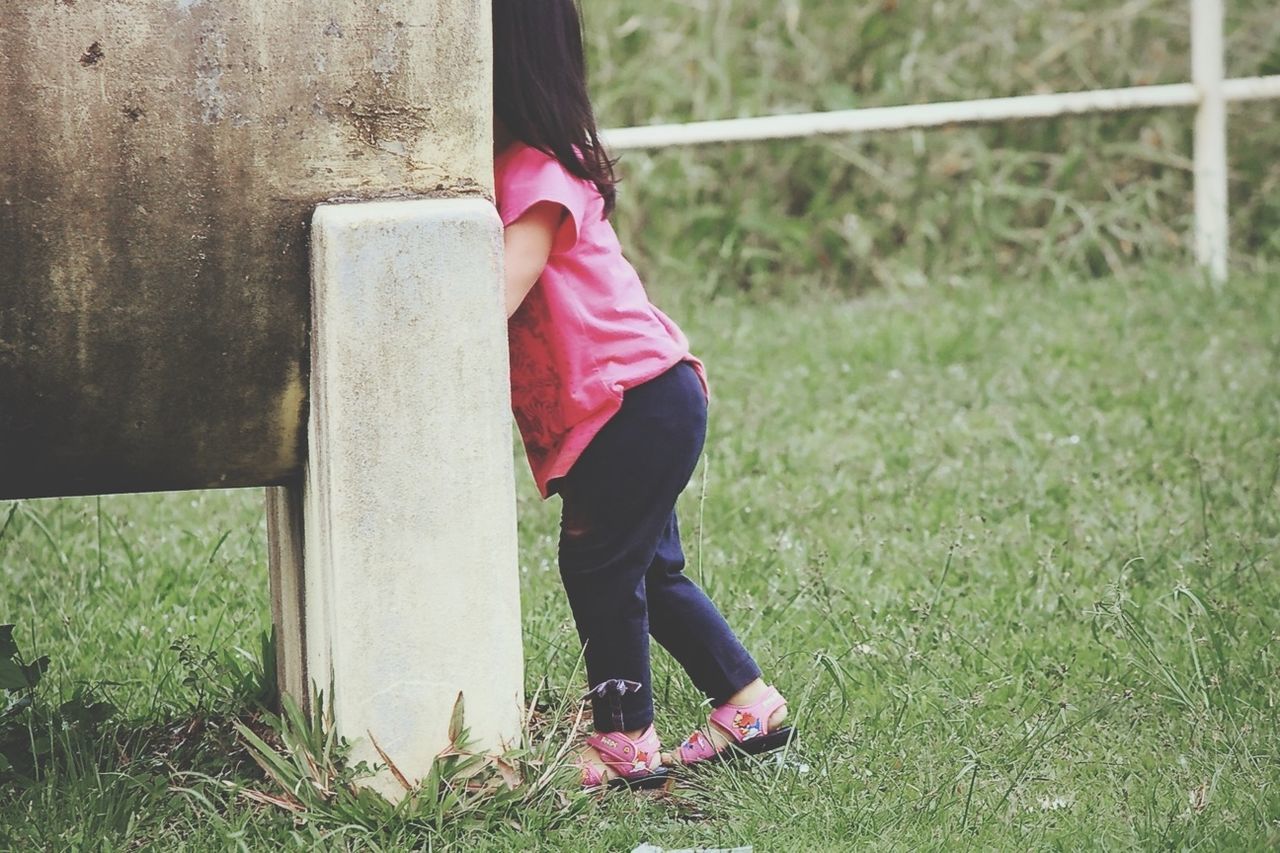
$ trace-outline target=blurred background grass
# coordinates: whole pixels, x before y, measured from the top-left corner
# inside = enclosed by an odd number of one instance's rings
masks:
[[[992,126],[624,153],[619,170],[624,181],[615,222],[630,256],[653,286],[702,298],[735,289],[770,296],[816,288],[855,293],[874,286],[926,286],[994,276],[1021,279],[1067,275],[1128,277],[1152,260],[1179,262],[1190,252],[1192,110],[1161,110],[1005,123]],[[965,0],[961,2],[828,2],[824,0],[592,0],[584,9],[593,95],[601,125],[608,127],[1188,81],[1190,74],[1189,3],[1184,0],[1135,0],[1115,5],[1086,0]],[[1280,251],[1280,103],[1263,101],[1231,107],[1229,118],[1232,248],[1239,266]],[[1280,74],[1280,11],[1273,0],[1233,0],[1227,4],[1227,75]]]

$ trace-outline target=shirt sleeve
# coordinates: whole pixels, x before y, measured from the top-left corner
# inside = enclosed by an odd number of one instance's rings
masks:
[[[538,203],[549,202],[559,205],[566,213],[553,241],[552,253],[566,252],[575,245],[586,215],[590,194],[584,181],[571,174],[556,160],[543,152],[528,148],[517,155],[498,178],[497,195],[497,207],[503,226],[509,225]]]

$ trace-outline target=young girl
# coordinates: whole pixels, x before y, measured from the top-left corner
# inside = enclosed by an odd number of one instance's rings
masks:
[[[781,724],[786,712],[783,698],[761,680],[761,671],[706,595],[686,576],[674,505],[695,469],[705,436],[707,387],[702,364],[690,354],[686,337],[649,299],[607,219],[616,201],[612,163],[600,143],[587,91],[580,23],[574,0],[492,0],[495,52],[495,180],[498,212],[505,227],[506,301],[509,323],[513,409],[540,494],[562,496],[559,568],[584,650],[595,729],[579,757],[585,787],[663,785],[668,765],[763,751],[785,744],[793,731]],[[715,706],[705,731],[695,733],[666,757],[654,730],[649,653],[650,634],[671,653]]]

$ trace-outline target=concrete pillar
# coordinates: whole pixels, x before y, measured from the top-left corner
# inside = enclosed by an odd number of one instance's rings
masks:
[[[501,291],[501,226],[492,204],[478,199],[437,199],[320,205],[312,219],[311,401],[304,480],[300,485],[268,490],[271,569],[282,689],[298,697],[310,684],[330,696],[339,732],[354,742],[353,760],[379,761],[370,734],[407,776],[419,779],[448,740],[448,722],[458,691],[464,693],[467,725],[482,744],[493,749],[518,738],[520,722],[522,662],[506,328]],[[372,785],[392,797],[402,790],[385,771]]]

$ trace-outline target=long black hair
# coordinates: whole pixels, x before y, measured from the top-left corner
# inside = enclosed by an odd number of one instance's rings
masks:
[[[600,141],[588,92],[581,23],[575,0],[492,0],[494,51],[494,111],[514,138],[557,159],[572,175],[594,182],[603,199],[605,217],[612,211],[616,199],[614,161],[609,158]]]

